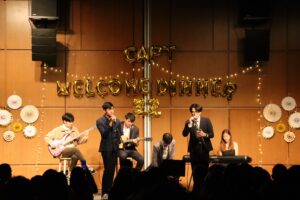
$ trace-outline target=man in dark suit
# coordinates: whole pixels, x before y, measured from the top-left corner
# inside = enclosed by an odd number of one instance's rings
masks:
[[[135,120],[135,116],[134,114],[129,112],[125,115],[125,119],[126,120],[121,123],[121,142],[119,146],[120,147],[119,154],[120,160],[120,164],[125,163],[127,158],[130,157],[135,160],[137,161],[136,167],[135,168],[140,172],[144,164],[144,157],[137,151],[136,146],[138,145],[139,141],[139,129],[138,127],[134,125]]]
[[[208,170],[209,162],[209,153],[213,148],[210,139],[214,137],[214,133],[212,124],[209,118],[202,117],[201,115],[203,107],[195,103],[190,105],[189,109],[191,116],[185,123],[185,125],[182,134],[185,137],[190,135],[190,138],[188,146],[188,151],[190,154],[190,158],[191,164],[194,183],[198,183],[199,181],[195,175],[195,171],[200,168],[204,170]]]
[[[121,124],[120,120],[115,117],[114,112],[114,105],[110,102],[105,102],[102,106],[104,113],[105,114],[96,121],[96,125],[101,135],[101,140],[99,150],[102,156],[104,166],[104,170],[102,180],[102,199],[108,199],[108,194],[112,186],[115,170],[117,164],[118,152],[118,147],[120,142],[121,128]]]

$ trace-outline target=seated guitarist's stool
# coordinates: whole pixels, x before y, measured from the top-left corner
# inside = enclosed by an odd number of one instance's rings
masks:
[[[71,158],[61,157],[59,157],[59,167],[58,171],[61,172],[62,170],[62,166],[63,168],[63,172],[66,176],[67,174],[66,175],[67,171],[67,170],[69,167],[69,165],[71,161]]]

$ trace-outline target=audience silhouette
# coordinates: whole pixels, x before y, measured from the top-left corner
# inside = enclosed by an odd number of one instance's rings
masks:
[[[161,168],[155,167],[145,171],[138,171],[132,168],[132,163],[123,163],[118,172],[109,195],[109,199],[114,200],[140,200],[164,199],[180,200],[184,199],[191,200],[201,199],[208,200],[227,199],[236,200],[241,199],[245,200],[256,199],[262,200],[267,199],[300,199],[300,165],[294,165],[288,168],[284,165],[279,163],[273,166],[271,174],[261,167],[248,164],[230,164],[226,166],[215,164],[211,165],[208,170],[204,171],[200,166],[194,172],[193,176],[196,181],[192,191],[188,191],[178,180],[166,175]],[[23,199],[34,200],[48,200],[52,199],[61,200],[93,200],[93,194],[97,193],[97,187],[90,172],[79,167],[75,167],[72,171],[69,185],[67,179],[64,174],[53,169],[48,169],[41,175],[37,175],[29,179],[23,176],[13,176],[11,166],[6,163],[0,164],[0,200],[7,200]]]

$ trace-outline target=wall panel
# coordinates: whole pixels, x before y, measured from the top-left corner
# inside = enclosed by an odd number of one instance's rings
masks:
[[[6,2],[2,1],[0,3],[0,49],[4,49],[5,39],[4,40],[5,36],[5,3]]]
[[[31,49],[31,29],[29,21],[29,12],[28,10],[30,1],[8,1],[4,4],[6,4],[6,39],[5,37],[7,48],[12,49]]]

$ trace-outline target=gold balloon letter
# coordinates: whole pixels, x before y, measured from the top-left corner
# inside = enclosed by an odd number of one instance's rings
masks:
[[[182,80],[180,81],[179,90],[179,95],[182,96],[185,94],[187,94],[189,96],[193,95],[192,94],[192,81],[190,80],[184,81],[186,80]]]
[[[142,46],[139,50],[137,54],[137,61],[139,62],[144,61],[148,61],[149,56],[148,55],[146,51],[144,46]]]
[[[233,94],[235,93],[237,89],[237,85],[231,82],[227,82],[224,88],[224,90],[223,95],[226,96],[228,101],[231,101],[232,99]]]
[[[161,111],[157,111],[158,105],[159,107],[159,103],[158,99],[154,98],[150,98],[152,99],[149,99],[147,103],[150,105],[148,113],[151,116],[156,117],[160,117],[161,115]]]
[[[84,82],[87,82],[85,84],[85,88],[86,96],[89,97],[94,97],[95,96],[95,92],[91,90],[93,89],[91,89],[92,87],[92,83],[90,79],[88,79]]]
[[[109,93],[104,89],[102,88],[107,85],[106,81],[101,79],[101,80],[98,81],[96,87],[97,94],[101,97],[104,98],[104,96],[105,96]]]
[[[132,80],[125,80],[126,88],[126,93],[129,97],[131,92],[132,92],[133,96],[137,95],[138,93],[137,88],[138,90],[138,80],[134,79],[130,79]]]
[[[169,81],[169,88],[170,96],[172,97],[176,96],[177,91],[176,88],[176,81],[177,80],[173,79]]]
[[[199,78],[197,81],[196,79],[195,86],[195,91],[196,89],[195,94],[196,96],[200,96],[202,92],[204,98],[207,97],[209,89],[208,80],[202,80],[202,82]]]
[[[139,87],[142,94],[148,94],[150,90],[150,86],[151,87],[149,79],[143,78],[140,80]]]
[[[81,80],[75,80],[73,86],[73,92],[75,97],[79,97],[77,98],[83,97],[83,88],[84,82]]]
[[[220,86],[222,82],[220,79],[213,79],[212,82],[211,95],[215,97],[218,97],[222,95],[221,88],[221,86]]]
[[[120,94],[122,85],[120,81],[117,79],[112,79],[108,81],[108,85],[109,91],[114,95],[112,96],[116,96]]]
[[[161,80],[157,80],[157,95],[160,96],[164,96],[166,93],[168,89],[168,82],[166,80],[162,79]]]
[[[60,82],[60,81],[56,81],[57,85],[57,95],[60,96],[69,96],[70,94],[70,83],[68,82],[67,81],[65,86],[62,86]]]
[[[155,46],[151,46],[150,50],[150,54],[149,59],[151,64],[153,65],[155,64],[154,57],[159,57],[161,53],[162,49],[162,48],[161,46],[157,46],[153,45]]]
[[[133,102],[134,106],[135,106],[134,111],[135,115],[143,115],[145,114],[144,109],[145,103],[143,98],[135,98]]]
[[[135,55],[137,51],[136,47],[132,46],[124,50],[124,52],[126,59],[130,64],[136,61]]]

